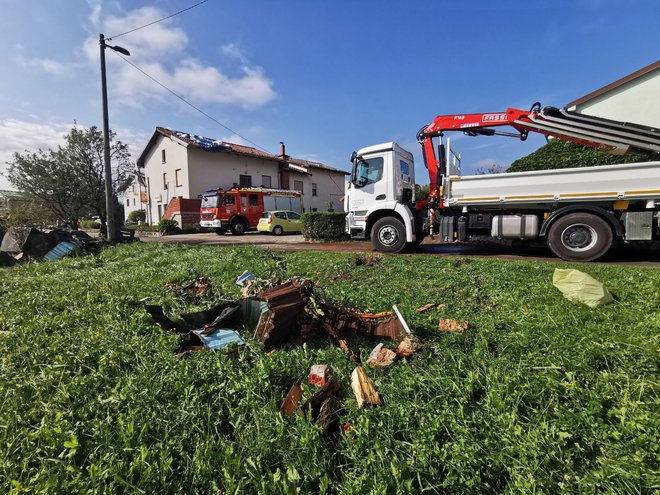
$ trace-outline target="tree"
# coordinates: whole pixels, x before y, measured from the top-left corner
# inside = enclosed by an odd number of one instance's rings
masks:
[[[607,151],[581,145],[577,143],[556,139],[552,139],[547,144],[530,154],[513,162],[507,171],[514,172],[537,170],[558,169],[576,167],[582,167],[623,163],[631,163],[650,160],[647,156],[632,155],[615,155]]]
[[[476,168],[476,175],[481,175],[498,174],[503,173],[507,171],[507,167],[505,165],[498,163],[493,163],[488,166],[484,166]]]
[[[65,137],[65,144],[55,150],[39,151],[35,153],[15,153],[12,161],[8,162],[9,167],[5,175],[14,186],[29,195],[37,198],[63,222],[75,228],[77,218],[99,215],[104,230],[106,221],[105,206],[105,189],[103,155],[103,136],[101,131],[95,127],[83,129],[74,126]],[[111,157],[113,181],[112,188],[115,196],[125,191],[131,185],[135,168],[131,162],[127,146],[120,141],[113,141],[111,145]],[[111,132],[111,141],[115,134]]]
[[[44,228],[56,225],[57,219],[51,210],[44,207],[40,200],[28,200],[16,203],[12,203],[8,208],[0,213],[0,223],[7,227],[33,227]]]

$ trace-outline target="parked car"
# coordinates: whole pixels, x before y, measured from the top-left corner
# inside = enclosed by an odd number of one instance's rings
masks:
[[[280,235],[285,232],[301,232],[301,218],[300,214],[292,211],[271,211],[263,213],[257,226],[257,230],[261,232],[269,232],[275,235]]]

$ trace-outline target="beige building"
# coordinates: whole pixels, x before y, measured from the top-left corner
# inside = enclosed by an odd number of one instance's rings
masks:
[[[566,108],[571,111],[620,121],[640,124],[656,128],[660,128],[660,60],[567,104]]]
[[[188,209],[193,209],[192,202],[182,200],[195,199],[206,190],[222,188],[226,189],[236,185],[248,187],[268,187],[284,189],[293,189],[303,192],[304,211],[326,211],[331,203],[335,210],[342,210],[340,199],[344,194],[344,183],[346,172],[320,163],[288,157],[282,144],[279,155],[273,155],[254,148],[172,130],[158,126],[137,161],[145,179],[146,194],[142,195],[147,223],[156,224],[166,213],[168,205],[185,204]],[[140,209],[139,200],[134,206],[132,194],[128,204],[124,201],[126,217],[133,209]],[[171,208],[166,215],[182,223],[181,218],[185,216],[183,211],[178,217]]]

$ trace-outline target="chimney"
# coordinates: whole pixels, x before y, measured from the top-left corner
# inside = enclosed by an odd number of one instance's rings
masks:
[[[285,150],[285,146],[284,142],[280,142],[280,157],[284,158],[286,155]]]

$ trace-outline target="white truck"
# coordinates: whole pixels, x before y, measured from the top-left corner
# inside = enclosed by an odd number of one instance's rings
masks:
[[[407,246],[417,246],[426,235],[438,236],[440,242],[459,242],[479,238],[517,239],[525,241],[544,239],[551,251],[562,259],[574,261],[591,261],[604,255],[616,239],[631,242],[660,240],[660,161],[654,161],[660,151],[660,132],[654,128],[582,115],[536,104],[528,111],[513,109],[498,113],[440,116],[419,131],[418,135],[430,181],[429,199],[416,203],[413,155],[393,142],[363,148],[352,155],[353,170],[344,203],[346,214],[346,232],[353,238],[370,238],[375,248],[383,252],[399,252]],[[441,142],[445,131],[461,131],[471,135],[503,135],[519,137],[524,140],[531,131],[604,149],[620,154],[637,153],[648,155],[652,160],[640,163],[486,175],[462,176],[450,152]],[[500,132],[493,127],[511,125],[518,133]],[[441,138],[437,158],[432,138]]]

